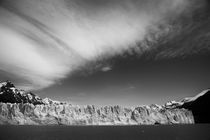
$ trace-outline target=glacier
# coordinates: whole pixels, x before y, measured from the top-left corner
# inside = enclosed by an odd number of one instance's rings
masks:
[[[119,106],[107,106],[99,107],[92,105],[82,106],[67,104],[57,104],[39,105],[35,105],[28,103],[22,104],[24,103],[0,103],[0,124],[9,124],[32,125],[90,125],[128,125],[161,124],[190,124],[194,123],[194,119],[191,111],[184,109],[171,109],[161,108],[155,105],[135,107],[136,108],[127,108]]]
[[[117,105],[113,106],[79,105],[74,105],[70,103],[64,102],[54,101],[48,98],[42,99],[34,94],[25,92],[25,91],[14,88],[16,87],[8,81],[5,83],[0,85],[0,124],[5,125],[5,124],[18,125],[147,125],[170,124],[193,124],[196,122],[193,108],[191,108],[192,103],[195,107],[196,106],[195,102],[198,100],[204,96],[209,95],[209,90],[207,90],[198,96],[195,96],[199,99],[193,98],[192,99],[186,98],[179,102],[173,101],[167,103],[163,105],[157,105],[155,104],[138,106],[136,107],[125,107]]]

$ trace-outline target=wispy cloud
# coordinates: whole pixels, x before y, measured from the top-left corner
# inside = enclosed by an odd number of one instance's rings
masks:
[[[170,32],[169,21],[184,12],[189,7],[189,0],[160,0],[156,1],[152,0],[101,0],[44,0],[40,1],[34,0],[5,0],[1,2],[0,15],[0,70],[15,75],[17,80],[18,79],[32,83],[28,88],[37,89],[46,87],[55,83],[56,81],[64,78],[71,74],[72,72],[93,61],[101,60],[133,50],[141,54],[146,50],[150,50],[152,46],[144,42],[155,42],[161,36]],[[103,67],[101,71],[109,71],[112,67]]]
[[[113,69],[109,66],[106,66],[102,68],[101,71],[106,72],[111,70]]]

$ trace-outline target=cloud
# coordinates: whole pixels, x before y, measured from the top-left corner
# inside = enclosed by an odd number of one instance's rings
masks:
[[[26,88],[34,89],[38,89],[47,87],[68,76],[74,71],[79,69],[92,61],[98,61],[112,57],[116,55],[121,55],[132,50],[140,54],[147,50],[151,50],[152,46],[148,45],[145,41],[154,42],[160,37],[170,32],[170,28],[169,21],[184,12],[189,5],[189,0],[160,0],[156,1],[152,0],[70,0],[44,0],[40,1],[34,0],[1,0],[0,17],[0,70],[15,75],[15,79],[19,79],[23,85],[28,82],[31,85]],[[101,71],[108,71],[111,67],[104,67]]]
[[[101,71],[106,72],[111,70],[113,69],[109,66],[105,66],[107,67],[103,67],[101,70]]]

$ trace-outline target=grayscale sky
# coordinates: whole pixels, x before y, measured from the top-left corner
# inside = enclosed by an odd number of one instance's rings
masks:
[[[42,97],[48,97],[56,100],[69,101],[76,104],[94,104],[101,105],[118,104],[128,106],[156,103],[161,105],[169,100],[178,100],[187,96],[193,96],[210,86],[210,68],[209,64],[210,56],[210,4],[209,0],[40,0],[0,0],[0,81],[11,80],[19,88],[32,91]]]

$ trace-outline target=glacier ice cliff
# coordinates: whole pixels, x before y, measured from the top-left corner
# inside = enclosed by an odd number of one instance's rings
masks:
[[[161,106],[156,104],[134,107],[110,106],[102,106],[102,107],[93,105],[79,106],[64,102],[54,101],[48,98],[42,99],[35,95],[27,92],[18,90],[9,82],[5,82],[7,83],[0,84],[0,124],[27,125],[142,125],[165,124],[192,124],[196,122],[201,122],[199,119],[197,120],[199,113],[196,114],[197,108],[202,109],[202,104],[200,105],[201,98],[205,106],[210,104],[203,101],[203,96],[209,96],[209,90],[206,91],[198,96],[191,98],[186,98],[179,102],[172,101],[165,104]],[[206,111],[202,112],[205,113],[200,115],[205,115]]]
[[[99,107],[92,105],[83,106],[79,106],[68,104],[57,104],[39,105],[35,105],[28,103],[22,104],[24,103],[0,103],[0,124],[16,124],[25,125],[23,124],[32,125],[39,125],[37,124],[46,125],[51,125],[55,124],[64,125],[129,125],[152,124],[185,124],[194,123],[194,119],[191,111],[184,109],[176,109],[178,108],[168,109],[155,105],[135,107],[136,108],[127,108],[119,106],[109,106]]]

